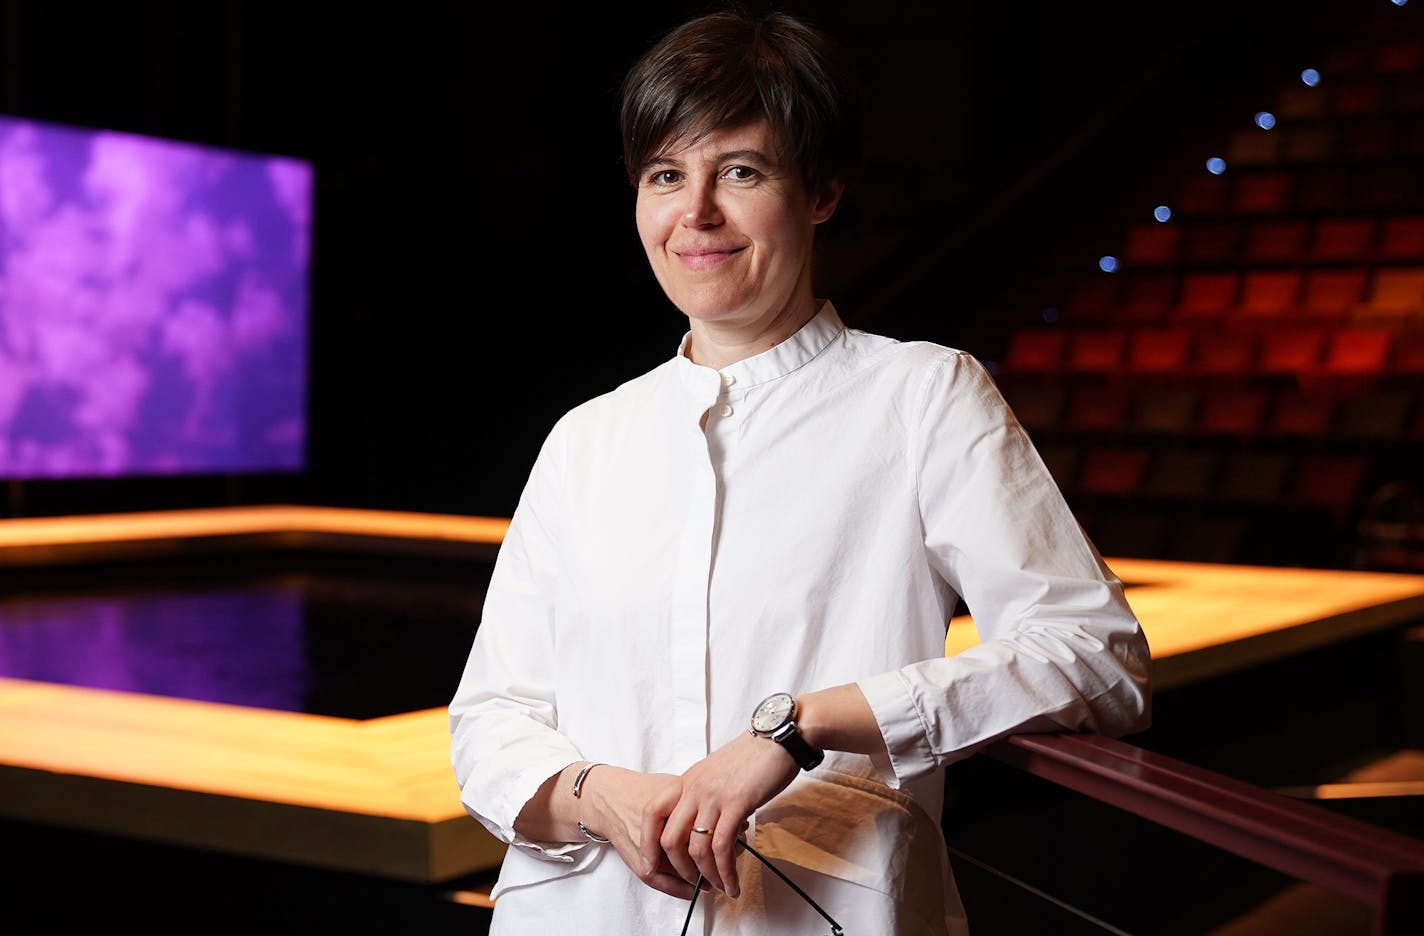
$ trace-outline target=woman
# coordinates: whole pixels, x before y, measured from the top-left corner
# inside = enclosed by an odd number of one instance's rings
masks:
[[[509,847],[499,876],[492,932],[791,934],[825,931],[824,915],[757,860],[764,856],[846,931],[878,936],[966,931],[939,824],[944,766],[1011,732],[1044,730],[1141,731],[1148,722],[1148,645],[1116,579],[1084,536],[1033,447],[980,364],[963,351],[849,330],[812,287],[815,230],[834,214],[853,170],[857,142],[840,58],[829,38],[789,15],[722,12],[696,18],[667,34],[632,67],[623,85],[622,130],[639,234],[655,277],[690,327],[672,359],[565,414],[542,445],[499,555],[465,672],[450,707],[453,763],[465,808]],[[963,595],[982,641],[955,657],[944,657],[945,627]]]

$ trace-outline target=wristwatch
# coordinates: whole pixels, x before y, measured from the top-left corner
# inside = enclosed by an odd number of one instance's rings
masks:
[[[824,752],[811,746],[800,734],[795,721],[796,705],[793,696],[786,692],[778,692],[767,697],[755,709],[751,717],[750,732],[754,736],[768,738],[782,745],[802,769],[808,771],[819,765],[824,757]]]

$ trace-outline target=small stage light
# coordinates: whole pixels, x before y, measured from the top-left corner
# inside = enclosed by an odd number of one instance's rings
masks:
[[[1308,68],[1302,71],[1300,76],[1303,83],[1311,87],[1317,86],[1320,81],[1320,74],[1316,69]]]
[[[1211,157],[1206,162],[1206,167],[1211,174],[1220,175],[1225,171],[1226,167],[1225,161],[1219,157]]]
[[[1110,255],[1107,255],[1100,258],[1098,265],[1102,271],[1110,273],[1115,272],[1118,267],[1118,259]]]
[[[1169,207],[1165,205],[1159,205],[1154,209],[1153,214],[1154,218],[1160,222],[1165,222],[1171,219],[1172,213]]]
[[[1254,120],[1257,126],[1262,129],[1269,130],[1275,126],[1276,120],[1273,114],[1267,111],[1263,111],[1256,114]]]
[[[1052,324],[1057,322],[1059,317],[1059,309],[1054,306],[1048,306],[1043,309],[1041,315],[1042,319],[1045,323]]]
[[[1393,4],[1400,7],[1404,6],[1407,2],[1407,0],[1390,0]]]

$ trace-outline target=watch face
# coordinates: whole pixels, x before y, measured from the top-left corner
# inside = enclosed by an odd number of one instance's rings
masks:
[[[787,721],[791,714],[794,706],[794,698],[788,693],[778,693],[769,697],[760,704],[754,712],[752,718],[752,728],[758,732],[771,732]]]

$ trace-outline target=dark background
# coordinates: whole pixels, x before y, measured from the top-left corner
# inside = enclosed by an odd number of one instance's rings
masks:
[[[617,83],[637,52],[685,16],[715,3],[555,3],[53,2],[0,2],[0,110],[7,114],[311,159],[317,179],[312,284],[309,471],[299,475],[8,483],[0,517],[279,501],[508,516],[545,431],[565,409],[659,363],[673,352],[686,323],[658,292],[637,242],[616,127]],[[809,16],[849,43],[861,66],[871,106],[867,174],[838,217],[817,275],[850,324],[908,339],[926,338],[965,348],[992,363],[1009,321],[1039,310],[1006,307],[1002,296],[1040,269],[1095,265],[1099,233],[1119,234],[1125,217],[1151,209],[1151,180],[1167,161],[1204,158],[1259,107],[1250,94],[1300,70],[1319,34],[1367,2],[974,2],[906,3],[779,3]]]

